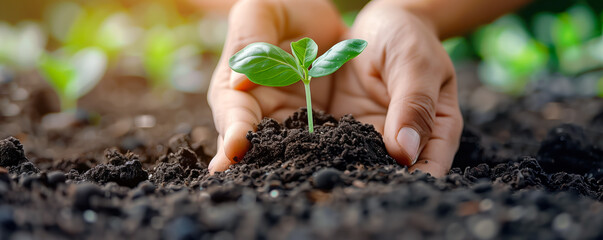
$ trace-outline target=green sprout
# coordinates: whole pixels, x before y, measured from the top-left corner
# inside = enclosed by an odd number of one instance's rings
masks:
[[[296,42],[291,42],[292,55],[278,47],[268,43],[260,42],[250,44],[234,55],[230,58],[229,63],[230,67],[235,71],[246,75],[250,81],[260,85],[276,87],[288,86],[301,80],[305,88],[309,133],[314,132],[313,124],[311,100],[310,83],[312,77],[320,77],[328,75],[336,71],[345,63],[358,55],[364,50],[367,45],[366,41],[359,39],[351,39],[342,41],[338,43],[321,56],[317,58],[318,46],[311,38],[304,38]]]
[[[177,48],[177,42],[171,30],[166,27],[156,27],[148,32],[148,35],[145,40],[143,60],[144,67],[151,82],[154,91],[159,92],[164,89],[165,89],[169,82],[168,81],[170,73],[174,64],[174,53]]]
[[[77,109],[77,100],[91,90],[101,79],[105,72],[107,64],[107,57],[99,48],[86,48],[79,51],[71,57],[67,56],[54,56],[47,53],[41,56],[39,60],[39,69],[42,75],[50,84],[55,90],[61,102],[61,111],[72,111]]]

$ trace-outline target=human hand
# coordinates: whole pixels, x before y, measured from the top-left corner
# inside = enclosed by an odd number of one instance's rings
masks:
[[[320,47],[329,47],[342,38],[362,38],[370,43],[364,53],[332,75],[313,80],[314,106],[337,116],[351,113],[360,121],[373,124],[383,135],[387,150],[399,163],[428,172],[435,176],[444,176],[449,169],[458,146],[462,123],[456,95],[456,80],[452,65],[428,21],[401,9],[390,6],[384,1],[372,3],[360,14],[351,32],[347,34],[332,6],[324,1],[310,1],[298,6],[292,1],[244,1],[231,11],[229,35],[221,61],[214,75],[208,98],[214,114],[214,119],[220,136],[218,140],[219,151],[210,164],[210,172],[223,171],[230,165],[243,157],[249,146],[245,136],[246,132],[253,129],[263,116],[272,117],[282,121],[288,115],[304,104],[302,86],[276,88],[256,87],[242,75],[234,73],[227,66],[228,58],[248,44],[260,41],[271,43],[287,50],[290,42],[305,36],[313,37]],[[294,9],[297,14],[286,27],[281,24],[283,15],[292,18],[288,9]],[[308,7],[305,12],[299,10]]]
[[[336,73],[332,104],[329,108],[332,114],[339,115],[351,113],[360,121],[373,124],[383,135],[388,153],[401,164],[410,166],[411,170],[420,169],[437,177],[445,175],[449,170],[458,147],[463,123],[458,104],[456,79],[453,66],[438,38],[435,30],[428,20],[391,4],[387,1],[374,1],[362,10],[347,37],[364,39],[369,43],[365,51]]]
[[[231,10],[229,18],[229,29],[223,53],[212,79],[208,95],[208,101],[213,113],[215,126],[219,134],[217,154],[210,163],[209,168],[210,172],[227,170],[228,166],[241,160],[249,147],[249,143],[246,137],[247,132],[253,130],[263,117],[271,117],[282,121],[290,114],[305,104],[305,94],[300,82],[290,86],[276,88],[257,86],[249,81],[244,75],[233,72],[228,65],[228,59],[238,51],[253,42],[265,42],[273,44],[289,51],[291,42],[304,37],[309,37],[315,40],[319,47],[320,54],[339,41],[346,29],[333,5],[327,0],[244,0],[238,2]],[[313,104],[317,109],[327,109],[332,85],[332,77],[326,76],[313,83],[310,90],[314,93]]]

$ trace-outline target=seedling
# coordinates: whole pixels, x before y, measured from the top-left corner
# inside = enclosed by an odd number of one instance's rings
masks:
[[[91,90],[101,79],[105,72],[107,61],[106,55],[100,50],[96,48],[87,48],[79,51],[71,57],[59,57],[48,54],[44,54],[39,61],[39,70],[45,78],[55,90],[61,101],[61,111],[69,111],[76,110],[77,106],[77,100]]]
[[[311,99],[310,86],[311,79],[328,75],[336,71],[345,63],[358,55],[364,50],[367,45],[366,41],[359,39],[351,39],[342,41],[336,44],[325,53],[317,58],[318,46],[311,38],[304,38],[296,42],[291,42],[292,55],[280,48],[271,44],[260,42],[250,44],[234,55],[230,58],[229,63],[230,67],[235,71],[246,75],[250,81],[260,85],[278,87],[287,86],[295,83],[300,80],[304,83],[306,100],[309,132],[314,132],[313,123]]]

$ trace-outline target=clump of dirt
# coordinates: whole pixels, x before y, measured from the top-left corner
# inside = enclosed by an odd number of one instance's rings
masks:
[[[546,138],[542,143],[538,155],[540,157],[543,168],[550,173],[562,171],[579,174],[587,174],[599,180],[603,179],[603,150],[589,140],[582,128],[578,126],[569,124],[564,124],[551,129]]]
[[[24,154],[23,146],[21,144],[15,137],[10,137],[6,139],[0,140],[0,166],[5,167],[9,167],[17,165],[23,162],[28,161]]]
[[[154,169],[154,172],[151,177],[151,181],[159,185],[175,182],[181,184],[187,181],[190,181],[202,175],[208,173],[207,166],[203,161],[202,163],[195,152],[189,148],[178,147],[180,148],[174,153],[170,153],[161,157],[158,164]]]
[[[101,184],[105,184],[110,182],[114,182],[122,186],[133,187],[137,186],[141,182],[148,179],[148,173],[142,167],[137,155],[130,153],[123,155],[116,149],[110,149],[105,152],[105,157],[107,161],[107,164],[100,164],[84,173],[83,178],[89,181],[93,181]]]
[[[24,174],[31,175],[40,171],[26,158],[23,147],[19,140],[13,137],[9,137],[0,141],[0,166],[8,169],[9,173]]]
[[[321,113],[313,113],[316,117],[316,127],[314,133],[309,133],[307,129],[307,112],[305,108],[293,114],[282,125],[273,119],[264,118],[258,126],[256,132],[249,132],[247,138],[251,143],[251,147],[241,163],[263,166],[278,162],[290,161],[294,163],[312,165],[320,168],[325,167],[333,167],[343,171],[349,165],[360,164],[368,166],[391,164],[396,163],[387,153],[381,136],[372,125],[359,123],[350,115],[344,116],[338,121],[328,114]]]

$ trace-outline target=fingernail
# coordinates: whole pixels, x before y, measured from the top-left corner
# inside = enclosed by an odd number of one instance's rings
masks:
[[[399,132],[396,139],[401,148],[402,147],[412,160],[411,165],[414,165],[417,160],[420,142],[420,135],[414,129],[407,127],[403,127]]]
[[[246,77],[244,74],[238,73],[234,71],[231,71],[230,79],[229,80],[230,88],[234,89],[238,86],[244,81]]]

